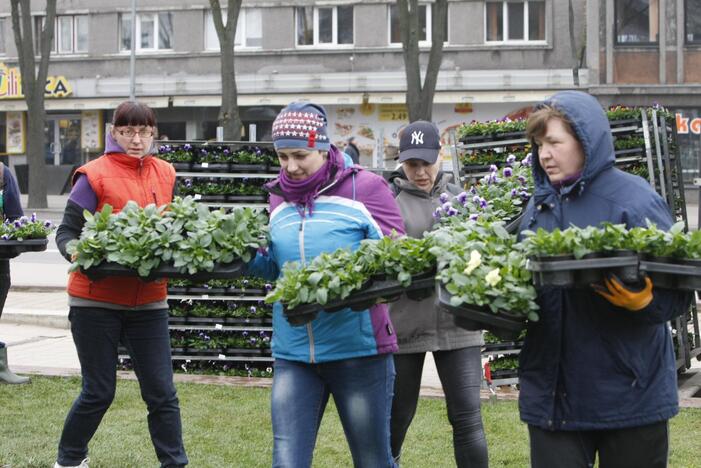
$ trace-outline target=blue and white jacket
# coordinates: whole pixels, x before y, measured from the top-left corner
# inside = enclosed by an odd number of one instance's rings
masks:
[[[405,234],[401,215],[388,184],[384,179],[353,164],[351,158],[343,154],[345,166],[315,197],[313,213],[305,212],[304,218],[295,205],[286,201],[272,189],[270,200],[270,244],[266,254],[259,253],[248,268],[248,273],[270,279],[276,279],[284,263],[295,261],[305,264],[323,252],[331,252],[341,248],[357,249],[363,239],[378,239],[394,230],[399,234]],[[386,304],[376,305],[363,312],[357,312],[347,309],[331,313],[321,311],[316,319],[303,326],[293,326],[285,319],[281,303],[275,303],[273,309],[273,327],[272,350],[275,358],[312,363],[317,363],[389,353],[397,351],[397,342]],[[339,151],[332,146],[331,154]]]

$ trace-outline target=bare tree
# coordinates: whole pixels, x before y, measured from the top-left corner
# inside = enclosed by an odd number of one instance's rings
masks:
[[[574,10],[573,0],[569,0],[568,18],[569,22],[570,41],[573,63],[572,71],[573,75],[573,83],[575,87],[579,87],[580,85],[579,69],[583,67],[584,63],[586,48],[586,27],[582,32],[579,45],[577,44],[576,33],[576,14]]]
[[[242,0],[227,0],[226,24],[224,24],[219,0],[210,0],[214,24],[220,44],[221,65],[222,101],[218,117],[219,125],[223,127],[224,139],[229,141],[241,139],[241,121],[237,101],[237,90],[234,61],[234,48],[237,24]]]
[[[398,0],[397,5],[399,12],[400,32],[403,49],[407,86],[406,99],[410,121],[421,120],[431,120],[434,94],[438,75],[442,59],[443,45],[446,38],[447,14],[448,4],[447,0],[437,0],[431,4],[432,9],[431,28],[431,46],[423,85],[421,78],[421,71],[419,41],[419,9],[418,0]]]
[[[45,137],[44,133],[45,115],[44,97],[52,42],[54,35],[54,22],[56,14],[56,0],[46,0],[46,14],[44,23],[39,36],[39,63],[37,67],[34,43],[30,0],[11,0],[11,11],[15,42],[18,54],[18,59],[22,80],[22,89],[28,109],[27,157],[28,163],[28,207],[37,208],[47,208],[46,173],[46,166],[44,156]]]

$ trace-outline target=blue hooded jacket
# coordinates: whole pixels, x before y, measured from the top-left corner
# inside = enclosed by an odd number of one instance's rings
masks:
[[[669,419],[678,412],[676,369],[670,330],[666,322],[685,311],[690,301],[690,294],[653,288],[653,301],[643,310],[632,312],[613,305],[589,289],[569,289],[549,287],[539,290],[540,321],[530,324],[520,358],[520,416],[525,423],[549,430],[599,430],[640,426]],[[614,167],[614,148],[608,120],[600,104],[590,95],[575,91],[559,92],[543,103],[560,110],[571,123],[584,149],[585,163],[581,177],[574,183],[559,190],[552,186],[538,159],[537,146],[533,150],[534,194],[527,207],[520,229],[529,230],[597,226],[603,222],[622,223],[629,228],[646,225],[646,218],[662,229],[668,229],[673,222],[668,206],[644,179],[624,172]]]

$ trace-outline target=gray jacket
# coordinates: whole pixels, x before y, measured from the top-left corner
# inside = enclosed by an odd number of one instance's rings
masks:
[[[398,301],[390,303],[390,315],[397,335],[400,354],[458,349],[483,344],[482,333],[478,331],[467,331],[455,326],[452,315],[439,310],[436,304],[436,294],[422,301],[413,301],[404,296]],[[463,191],[460,187],[451,183],[451,175],[440,172],[430,194],[418,188],[403,177],[403,173],[396,174],[391,180],[406,228],[407,235],[416,238],[422,238],[425,232],[431,230],[435,222],[433,212],[440,203],[440,195],[444,192],[455,195]]]

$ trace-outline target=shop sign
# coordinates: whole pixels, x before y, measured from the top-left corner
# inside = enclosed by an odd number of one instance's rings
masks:
[[[23,98],[21,74],[18,67],[7,67],[4,63],[0,62],[0,99],[18,99]],[[45,98],[62,98],[72,95],[72,87],[68,81],[64,76],[49,76],[46,81],[45,94]]]
[[[676,113],[676,125],[678,134],[686,134],[693,133],[691,134],[701,135],[701,117],[697,117],[692,119],[684,116],[680,113]]]

